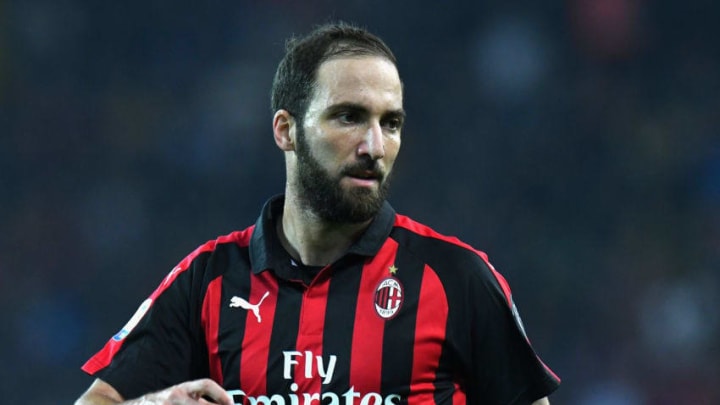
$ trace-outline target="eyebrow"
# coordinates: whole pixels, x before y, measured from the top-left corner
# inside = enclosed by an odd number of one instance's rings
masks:
[[[357,103],[349,102],[344,102],[335,104],[328,107],[325,112],[326,115],[331,115],[337,112],[344,110],[349,110],[368,113],[368,109],[363,105]],[[406,113],[404,109],[398,109],[394,110],[391,110],[384,113],[383,116],[384,117],[390,116],[404,120],[406,116]]]

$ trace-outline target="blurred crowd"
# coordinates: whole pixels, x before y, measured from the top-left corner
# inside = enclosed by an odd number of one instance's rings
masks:
[[[326,21],[341,19],[363,25],[384,38],[398,56],[408,117],[390,199],[398,211],[487,251],[496,268],[508,278],[531,340],[539,354],[564,380],[551,402],[558,405],[720,404],[720,73],[720,4],[712,1],[575,0],[562,2],[440,1],[395,2],[367,0],[189,2],[153,1],[97,2],[86,0],[0,0],[0,396],[4,403],[60,404],[72,402],[92,381],[78,367],[124,325],[136,308],[179,260],[201,243],[253,223],[265,199],[284,190],[284,162],[272,140],[269,89],[286,38]]]

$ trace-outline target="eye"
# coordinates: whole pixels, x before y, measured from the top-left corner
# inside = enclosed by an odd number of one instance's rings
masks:
[[[383,119],[382,126],[391,131],[397,131],[401,129],[403,123],[401,118],[389,118],[384,120]]]
[[[336,117],[338,121],[344,124],[352,124],[357,123],[359,119],[359,115],[355,112],[349,111],[345,111],[337,114]]]

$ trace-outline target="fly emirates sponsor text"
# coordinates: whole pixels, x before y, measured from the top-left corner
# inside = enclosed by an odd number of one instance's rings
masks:
[[[293,382],[290,386],[290,392],[283,395],[275,394],[271,395],[249,396],[241,389],[228,391],[237,405],[247,404],[278,405],[393,405],[400,404],[401,396],[397,394],[388,395],[384,397],[378,393],[372,392],[364,393],[358,392],[352,387],[345,392],[340,394],[332,392],[313,393],[297,392],[299,386]],[[302,373],[308,379],[318,376],[324,386],[332,381],[334,371],[338,356],[332,355],[326,360],[321,356],[313,356],[312,352],[283,351],[283,378],[287,380],[293,380],[293,371]],[[300,371],[297,366],[302,363],[305,364]]]

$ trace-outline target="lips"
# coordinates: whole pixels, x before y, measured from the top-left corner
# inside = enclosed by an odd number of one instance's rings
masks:
[[[350,178],[356,183],[365,186],[373,186],[382,183],[384,176],[384,174],[377,161],[369,160],[362,160],[346,167],[342,172],[343,176]]]
[[[350,177],[354,177],[356,178],[369,180],[372,179],[379,180],[383,176],[379,173],[374,171],[358,171],[354,172],[351,172],[346,174]]]
[[[361,171],[350,171],[344,174],[348,177],[363,185],[378,184],[382,182],[383,176],[381,172],[370,170],[365,170]]]

